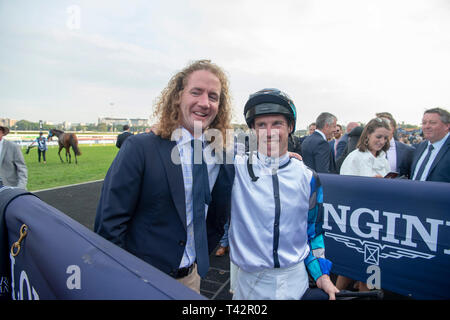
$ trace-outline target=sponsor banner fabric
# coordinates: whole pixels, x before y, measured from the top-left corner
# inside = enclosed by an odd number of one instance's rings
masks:
[[[319,174],[324,190],[324,220],[323,227],[327,258],[333,262],[332,272],[404,295],[419,299],[450,299],[450,183],[426,182],[397,179],[383,179],[325,174]]]

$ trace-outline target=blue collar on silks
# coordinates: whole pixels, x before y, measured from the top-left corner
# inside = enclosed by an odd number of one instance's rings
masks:
[[[290,162],[290,160],[289,153],[285,153],[283,156],[275,158],[276,157],[269,157],[258,152],[257,151],[256,157],[257,155],[258,162],[263,166],[267,168],[272,169],[272,174],[275,174],[277,170],[281,169],[287,166]],[[250,162],[250,158],[252,158],[253,154],[251,151],[247,160],[247,168],[250,176],[253,182],[256,182],[259,178],[254,173],[253,166]]]

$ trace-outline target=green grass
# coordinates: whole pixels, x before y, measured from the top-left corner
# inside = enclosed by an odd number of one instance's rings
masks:
[[[28,179],[27,190],[33,191],[79,183],[104,179],[107,171],[119,149],[114,145],[94,145],[92,146],[80,144],[79,147],[83,155],[77,156],[78,164],[74,164],[74,156],[71,149],[72,159],[72,164],[65,162],[65,150],[61,150],[61,156],[64,162],[62,164],[57,153],[58,147],[49,147],[46,155],[47,161],[45,165],[41,158],[41,163],[38,163],[37,148],[30,149],[29,154],[25,154],[26,148],[22,149],[28,170]]]

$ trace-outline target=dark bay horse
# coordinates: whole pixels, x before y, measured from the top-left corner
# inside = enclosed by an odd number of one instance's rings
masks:
[[[48,139],[50,139],[54,136],[58,136],[59,149],[58,154],[62,163],[63,163],[60,153],[63,147],[66,151],[66,162],[72,163],[71,162],[71,158],[70,147],[72,147],[75,157],[75,162],[77,165],[77,155],[81,155],[81,151],[78,147],[78,140],[76,134],[72,133],[64,133],[64,131],[56,129],[51,129],[49,132]]]

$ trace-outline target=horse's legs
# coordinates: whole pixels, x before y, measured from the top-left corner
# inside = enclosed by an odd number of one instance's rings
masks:
[[[64,146],[60,146],[59,149],[58,154],[61,161],[63,163],[62,157],[61,157],[60,153],[63,147]]]
[[[66,150],[66,162],[67,160],[67,155],[68,157],[68,161],[70,165],[71,161],[70,147],[67,147]]]

